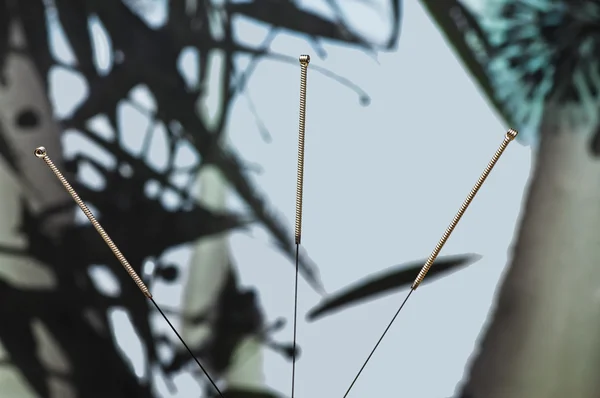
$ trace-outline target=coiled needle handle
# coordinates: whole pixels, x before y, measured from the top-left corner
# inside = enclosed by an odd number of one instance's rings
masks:
[[[503,141],[498,149],[495,153],[476,183],[461,206],[459,210],[446,230],[417,276],[411,287],[412,290],[417,289],[424,279],[446,242],[464,214],[470,204],[507,147],[509,143],[515,139],[518,133],[515,129],[509,129],[504,138]]]
[[[138,287],[147,298],[152,298],[150,291],[106,232],[83,201],[60,171],[51,160],[44,147],[37,147],[34,152],[35,156],[43,160],[59,180],[92,224],[102,238],[136,284]]]
[[[299,59],[301,67],[300,98],[299,123],[298,148],[297,178],[296,193],[295,235],[295,244],[301,244],[302,217],[303,193],[304,165],[305,141],[305,126],[306,104],[307,71],[310,60],[310,55],[301,55]]]

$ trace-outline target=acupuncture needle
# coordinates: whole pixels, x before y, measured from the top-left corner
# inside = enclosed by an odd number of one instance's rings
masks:
[[[298,138],[297,167],[296,199],[295,206],[296,211],[295,216],[295,242],[296,246],[295,261],[295,276],[294,299],[293,334],[292,366],[291,398],[294,398],[295,394],[296,351],[297,331],[298,286],[299,272],[299,249],[301,242],[303,192],[304,170],[305,136],[306,104],[307,76],[307,71],[310,60],[310,55],[301,55],[299,59],[301,68],[300,85],[299,130]]]
[[[128,261],[97,220],[87,206],[48,155],[46,150],[42,145],[34,150],[35,156],[45,162],[46,164],[55,175],[76,203],[86,216],[134,282],[145,296],[150,300],[179,340],[183,345],[217,392],[221,398],[225,398],[222,393],[205,368],[197,358],[156,302],[145,284],[135,271]]]
[[[387,333],[404,307],[410,297],[423,281],[443,247],[459,222],[479,190],[504,152],[507,147],[517,136],[518,132],[513,129],[509,129],[505,135],[503,140],[499,147],[485,168],[483,172],[469,193],[455,216],[421,269],[412,285],[410,290],[400,306],[394,315],[358,372],[342,398],[347,397],[365,368]]]

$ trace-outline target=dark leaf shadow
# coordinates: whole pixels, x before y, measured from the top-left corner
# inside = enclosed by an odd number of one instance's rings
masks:
[[[307,314],[307,320],[313,321],[348,307],[359,304],[410,286],[414,281],[426,260],[418,262],[411,262],[396,266],[370,277],[361,280],[337,293],[332,294],[327,297]],[[441,257],[437,259],[424,280],[427,283],[471,264],[481,259],[481,255],[473,254]]]

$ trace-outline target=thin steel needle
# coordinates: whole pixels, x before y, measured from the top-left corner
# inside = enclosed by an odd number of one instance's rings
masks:
[[[303,183],[304,175],[305,129],[306,97],[307,71],[310,60],[310,55],[301,55],[299,59],[301,70],[300,97],[299,127],[298,146],[297,180],[296,193],[295,238],[296,247],[295,264],[294,312],[293,327],[292,371],[291,398],[295,397],[296,348],[297,334],[297,318],[298,296],[299,254],[299,249],[301,242],[302,216]]]
[[[41,146],[35,149],[34,155],[45,162],[89,220],[94,227],[113,253],[142,292],[153,304],[197,364],[218,393],[221,398],[225,398],[222,393],[207,371],[203,366],[160,308],[153,298],[147,287],[121,252],[74,189],[49,157],[45,148]]]
[[[461,206],[458,212],[455,216],[437,244],[413,283],[409,292],[399,308],[394,315],[355,377],[343,397],[346,398],[349,394],[358,379],[385,336],[406,304],[411,295],[418,287],[422,282],[445,244],[470,204],[498,161],[510,142],[514,140],[518,134],[517,130],[509,129],[504,138],[500,146],[497,150]]]

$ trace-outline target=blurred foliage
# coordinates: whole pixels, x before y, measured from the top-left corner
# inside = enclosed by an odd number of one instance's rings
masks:
[[[160,259],[168,249],[257,222],[266,229],[280,251],[293,261],[295,250],[291,232],[252,180],[246,164],[233,149],[222,144],[221,138],[234,99],[244,92],[244,87],[257,62],[264,59],[297,64],[297,58],[271,51],[268,46],[278,32],[286,31],[305,37],[318,55],[325,56],[322,41],[349,46],[371,53],[395,49],[400,34],[401,0],[390,0],[391,22],[390,36],[381,46],[355,32],[346,21],[338,2],[326,0],[334,16],[328,19],[292,1],[260,0],[215,5],[207,1],[168,1],[166,23],[153,27],[144,20],[145,9],[156,6],[155,0],[0,0],[0,84],[9,84],[2,68],[12,51],[24,51],[10,46],[8,26],[18,20],[24,30],[29,53],[49,91],[48,73],[55,65],[80,73],[88,85],[88,95],[72,114],[58,121],[64,131],[76,131],[115,159],[111,168],[85,154],[66,159],[66,173],[74,176],[83,165],[94,170],[106,183],[99,191],[84,180],[71,181],[82,198],[92,207],[105,228],[139,274],[143,263],[155,262],[153,275],[144,277],[151,291],[153,282],[179,283],[179,268]],[[31,325],[35,318],[44,323],[74,366],[70,381],[81,397],[124,397],[131,398],[156,396],[150,380],[138,379],[116,345],[108,318],[109,309],[125,308],[145,350],[149,369],[157,369],[168,379],[191,364],[189,356],[176,350],[169,337],[156,332],[151,326],[152,309],[90,225],[75,223],[57,235],[48,235],[42,225],[51,214],[36,216],[23,204],[21,233],[28,237],[29,247],[24,250],[1,246],[3,255],[32,257],[48,265],[56,275],[59,289],[51,292],[21,291],[0,280],[0,311],[4,319],[0,336],[13,362],[41,397],[48,396],[45,368],[39,362]],[[213,338],[196,352],[218,377],[223,375],[240,340],[250,335],[258,336],[266,346],[289,358],[291,346],[275,342],[268,336],[286,324],[280,319],[267,326],[255,290],[239,287],[232,258],[230,272],[215,302],[216,319],[210,319]],[[249,209],[249,214],[217,213],[197,203],[193,191],[198,170],[207,165],[216,166]],[[221,111],[211,128],[197,111],[197,102],[206,96],[208,56],[218,50],[225,56]],[[413,263],[408,270],[396,269],[374,281],[362,281],[350,288],[356,293],[336,303],[340,308],[411,284],[418,267]],[[95,51],[89,27],[90,18],[99,20],[111,41],[113,64],[107,74],[100,73],[94,64]],[[234,19],[242,18],[269,26],[271,31],[260,47],[237,43]],[[49,24],[59,24],[66,35],[77,64],[65,65],[53,57],[49,33]],[[167,166],[159,172],[147,162],[150,141],[158,125],[167,131]],[[107,266],[122,288],[116,298],[98,291],[87,271],[98,264]],[[150,119],[149,131],[124,131],[120,128],[118,107],[129,103]],[[183,50],[192,48],[199,56],[199,85],[189,88],[176,64]],[[301,274],[316,291],[323,292],[316,265],[306,256],[301,257]],[[146,194],[150,183],[176,195],[181,203],[176,209],[167,209],[157,195]],[[126,134],[145,134],[145,146],[139,155],[133,155],[121,145]],[[473,256],[461,256],[432,269],[432,275],[445,273],[475,260]],[[176,153],[186,146],[200,159],[194,166],[182,168],[175,164]],[[144,86],[156,102],[156,110],[147,109],[132,98],[132,91]],[[115,134],[111,139],[97,133],[92,122],[99,117],[107,119]],[[0,140],[0,154],[19,176],[15,152]],[[23,109],[16,123],[23,126],[39,124],[39,116],[31,109]],[[227,398],[274,397],[270,394],[231,390],[224,392]],[[158,359],[158,348],[169,345],[176,354],[167,364]],[[249,57],[253,61],[242,71],[235,66],[234,57]],[[210,322],[208,314],[198,314],[188,321],[198,324]],[[183,188],[172,181],[183,176],[189,181]],[[71,202],[51,212],[75,207]],[[252,259],[241,259],[240,266],[246,266]],[[314,68],[337,79],[335,73]],[[164,310],[170,315],[179,315],[176,310]],[[360,92],[363,105],[369,98]]]
[[[292,234],[249,176],[245,163],[232,149],[222,145],[220,139],[234,99],[243,92],[244,86],[256,63],[262,59],[297,62],[293,57],[272,52],[267,45],[253,47],[236,42],[234,19],[243,18],[270,26],[273,35],[282,30],[305,36],[321,55],[321,40],[348,45],[369,52],[393,49],[400,29],[400,0],[392,0],[392,32],[384,45],[377,45],[355,33],[345,21],[337,4],[329,1],[335,18],[327,19],[291,1],[262,0],[215,5],[209,2],[168,1],[166,24],[151,27],[144,19],[145,10],[158,5],[156,1],[56,0],[0,0],[0,83],[8,84],[3,68],[12,51],[24,51],[10,46],[10,25],[17,21],[23,29],[27,44],[25,51],[33,60],[49,92],[49,72],[56,65],[79,73],[87,83],[88,95],[72,114],[58,121],[64,131],[76,131],[114,157],[112,168],[84,154],[66,160],[66,173],[74,176],[82,166],[90,167],[106,181],[101,191],[80,180],[71,181],[82,198],[93,208],[103,226],[119,246],[139,274],[145,261],[156,262],[155,272],[148,284],[158,279],[171,283],[179,282],[177,267],[159,261],[165,250],[255,222],[266,228],[278,248],[292,261],[294,254]],[[171,363],[162,363],[157,356],[158,346],[171,343],[166,336],[157,335],[150,325],[151,309],[89,224],[74,224],[53,237],[41,231],[49,214],[35,218],[24,203],[21,232],[28,237],[29,247],[24,251],[4,246],[4,255],[30,256],[48,265],[58,277],[59,289],[49,292],[21,291],[2,281],[0,289],[4,322],[0,334],[11,358],[40,396],[47,396],[46,371],[39,362],[31,324],[34,318],[44,323],[74,365],[70,381],[82,397],[104,397],[109,385],[118,386],[119,397],[153,397],[150,381],[138,379],[116,347],[107,316],[109,309],[125,307],[144,346],[150,367],[159,368],[168,378],[190,360],[177,354]],[[245,335],[262,335],[267,345],[289,355],[289,348],[269,341],[264,332],[275,328],[265,327],[255,292],[239,287],[233,269],[217,301],[216,337],[198,353],[219,376],[227,369],[234,348]],[[249,209],[249,215],[213,212],[196,202],[192,190],[199,169],[209,164],[217,167]],[[197,112],[197,101],[206,95],[208,57],[214,51],[221,51],[225,56],[222,104],[213,128]],[[144,133],[121,131],[118,107],[127,102],[151,118],[143,153],[132,155],[122,146],[123,135]],[[111,42],[112,67],[106,74],[100,73],[94,64],[95,50],[89,26],[91,17],[100,22]],[[168,166],[159,172],[146,162],[151,138],[158,125],[166,127]],[[122,287],[118,297],[108,297],[97,290],[87,271],[96,264],[106,265]],[[190,89],[176,66],[182,50],[192,48],[199,54],[199,85]],[[67,66],[54,58],[49,33],[52,23],[61,26],[77,62]],[[157,197],[146,194],[149,183],[177,195],[181,204],[177,209],[167,209]],[[301,274],[316,291],[323,291],[315,264],[305,255],[301,260]],[[194,167],[178,168],[173,159],[183,146],[190,146],[200,159]],[[156,111],[145,109],[131,98],[132,90],[144,86],[157,102]],[[17,154],[4,139],[0,144],[0,154],[19,176]],[[115,134],[111,139],[96,133],[91,122],[97,117],[107,118]],[[39,125],[39,117],[31,107],[22,111],[16,123],[21,127]],[[246,70],[236,68],[233,57],[247,56],[253,60]],[[189,183],[183,188],[173,183],[173,177],[187,175]],[[245,392],[229,391],[230,397],[255,396]],[[206,322],[207,318],[200,314],[193,321]],[[75,205],[66,202],[63,209]]]
[[[575,0],[571,1],[545,0],[493,0],[482,2],[476,11],[459,0],[420,0],[433,19],[448,43],[497,113],[508,126],[527,130],[518,138],[529,143],[537,141],[537,129],[547,104],[556,103],[566,110],[568,104],[595,112],[595,105],[600,97],[600,72],[597,56],[600,46],[600,2],[596,0]],[[590,151],[596,155],[600,155],[600,131],[590,142]]]
[[[465,68],[470,74],[500,117],[511,126],[517,126],[513,117],[509,114],[495,94],[487,69],[491,58],[491,46],[476,15],[459,0],[447,0],[443,1],[429,0],[421,0],[421,2],[444,36],[448,44],[456,53]]]

